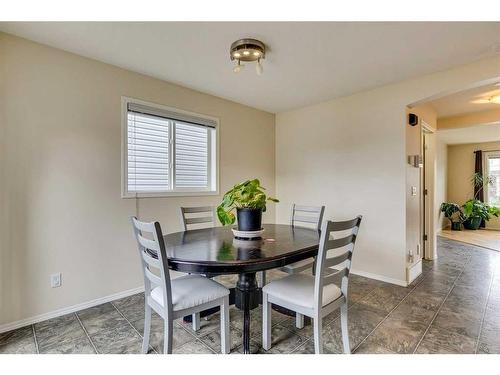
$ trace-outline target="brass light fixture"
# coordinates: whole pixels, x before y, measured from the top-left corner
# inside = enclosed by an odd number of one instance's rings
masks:
[[[494,95],[489,98],[489,102],[491,103],[500,104],[500,95]]]
[[[263,68],[260,60],[265,58],[266,47],[264,43],[258,40],[254,39],[247,38],[245,39],[241,39],[233,42],[230,48],[230,57],[231,61],[237,60],[237,65],[233,69],[234,73],[239,73],[243,69],[245,65],[241,64],[241,62],[257,62],[256,67],[256,73],[260,76],[263,72]]]

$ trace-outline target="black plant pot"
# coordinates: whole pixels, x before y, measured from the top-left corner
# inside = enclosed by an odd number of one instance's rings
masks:
[[[451,227],[452,230],[455,231],[461,231],[461,223],[459,222],[452,222]]]
[[[259,231],[262,227],[262,209],[248,208],[237,208],[237,214],[238,230],[243,231]]]
[[[482,219],[481,217],[471,217],[465,221],[464,222],[464,226],[466,229],[475,230],[479,229]]]

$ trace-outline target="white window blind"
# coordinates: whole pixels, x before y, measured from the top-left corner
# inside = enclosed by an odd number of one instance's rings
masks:
[[[216,191],[214,173],[216,173],[215,135],[216,127],[214,120],[196,117],[183,112],[178,114],[172,110],[162,111],[162,109],[133,103],[127,103],[126,134],[126,167],[124,183],[124,196],[170,195],[167,193],[182,193],[211,192]]]
[[[175,184],[176,188],[202,188],[208,186],[209,179],[208,172],[208,129],[204,127],[181,123],[176,122],[175,131]]]

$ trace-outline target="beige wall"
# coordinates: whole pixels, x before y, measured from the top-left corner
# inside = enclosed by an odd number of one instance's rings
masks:
[[[418,248],[421,243],[420,223],[421,187],[421,170],[406,162],[405,164],[406,174],[405,196],[406,208],[406,223],[405,227],[406,233],[406,246],[407,254],[414,253],[413,263],[408,255],[407,259],[407,264],[415,263],[420,259],[417,256]],[[413,155],[421,155],[421,129],[422,113],[426,108],[419,107],[406,110],[408,115],[409,112],[419,115],[419,124],[410,127],[406,122],[405,127],[406,150],[405,152],[406,156]],[[412,195],[412,186],[417,189],[416,195]]]
[[[0,325],[35,316],[140,286],[142,278],[128,217],[136,213],[136,201],[120,198],[121,132],[121,95],[127,96],[213,116],[220,118],[220,189],[222,193],[233,184],[247,178],[258,177],[271,195],[275,195],[275,138],[274,115],[105,64],[0,33],[0,268]],[[166,233],[181,230],[177,211],[180,205],[216,204],[221,197],[205,197],[140,199],[139,214],[142,219],[159,219]],[[49,274],[62,271],[63,287],[50,289]],[[275,214],[272,204],[265,217],[266,221],[273,222]]]
[[[406,151],[405,146],[406,106],[442,92],[458,90],[476,82],[500,76],[500,58],[496,57],[435,74],[429,75],[280,114],[276,115],[276,182],[277,194],[283,202],[277,208],[277,221],[286,223],[289,213],[289,205],[293,202],[327,205],[326,218],[343,219],[359,214],[364,215],[353,263],[354,271],[370,276],[404,284],[406,263]]]
[[[475,169],[475,155],[472,153],[476,150],[481,150],[485,151],[492,150],[500,150],[500,142],[489,142],[485,143],[466,144],[456,145],[448,145],[448,172],[447,177],[448,181],[447,194],[447,200],[454,203],[462,204],[469,199],[473,198],[474,194],[472,183],[470,181]],[[500,229],[500,218],[494,218],[487,223],[487,228],[494,229]]]
[[[491,111],[486,111],[469,113],[453,116],[438,119],[437,126],[439,130],[448,129],[463,128],[468,127],[496,123],[500,122],[500,110],[489,110]]]

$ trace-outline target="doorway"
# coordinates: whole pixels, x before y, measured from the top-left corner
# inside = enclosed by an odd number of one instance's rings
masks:
[[[421,236],[422,250],[419,255],[421,259],[434,259],[434,232],[433,228],[434,222],[433,218],[434,202],[434,168],[433,161],[435,160],[434,141],[434,129],[423,120],[421,123],[421,145],[422,165],[420,182],[421,180]]]
[[[420,117],[420,153],[421,157],[420,186],[420,241],[422,248],[421,255],[423,259],[434,259],[437,254],[437,235],[491,249],[497,249],[500,225],[500,219],[492,216],[486,223],[486,227],[471,231],[463,226],[460,232],[452,232],[449,228],[451,221],[440,212],[441,202],[451,202],[461,207],[474,196],[475,192],[472,177],[477,171],[474,158],[475,151],[479,150],[483,152],[483,157],[500,148],[500,106],[490,99],[500,95],[500,77],[490,79],[476,83],[459,91],[443,93],[409,105],[411,111]],[[490,195],[500,196],[500,185],[484,187],[484,197],[479,198],[482,203],[500,208],[500,199],[492,199]],[[493,173],[488,169],[488,160],[483,160],[481,173],[488,176]]]

